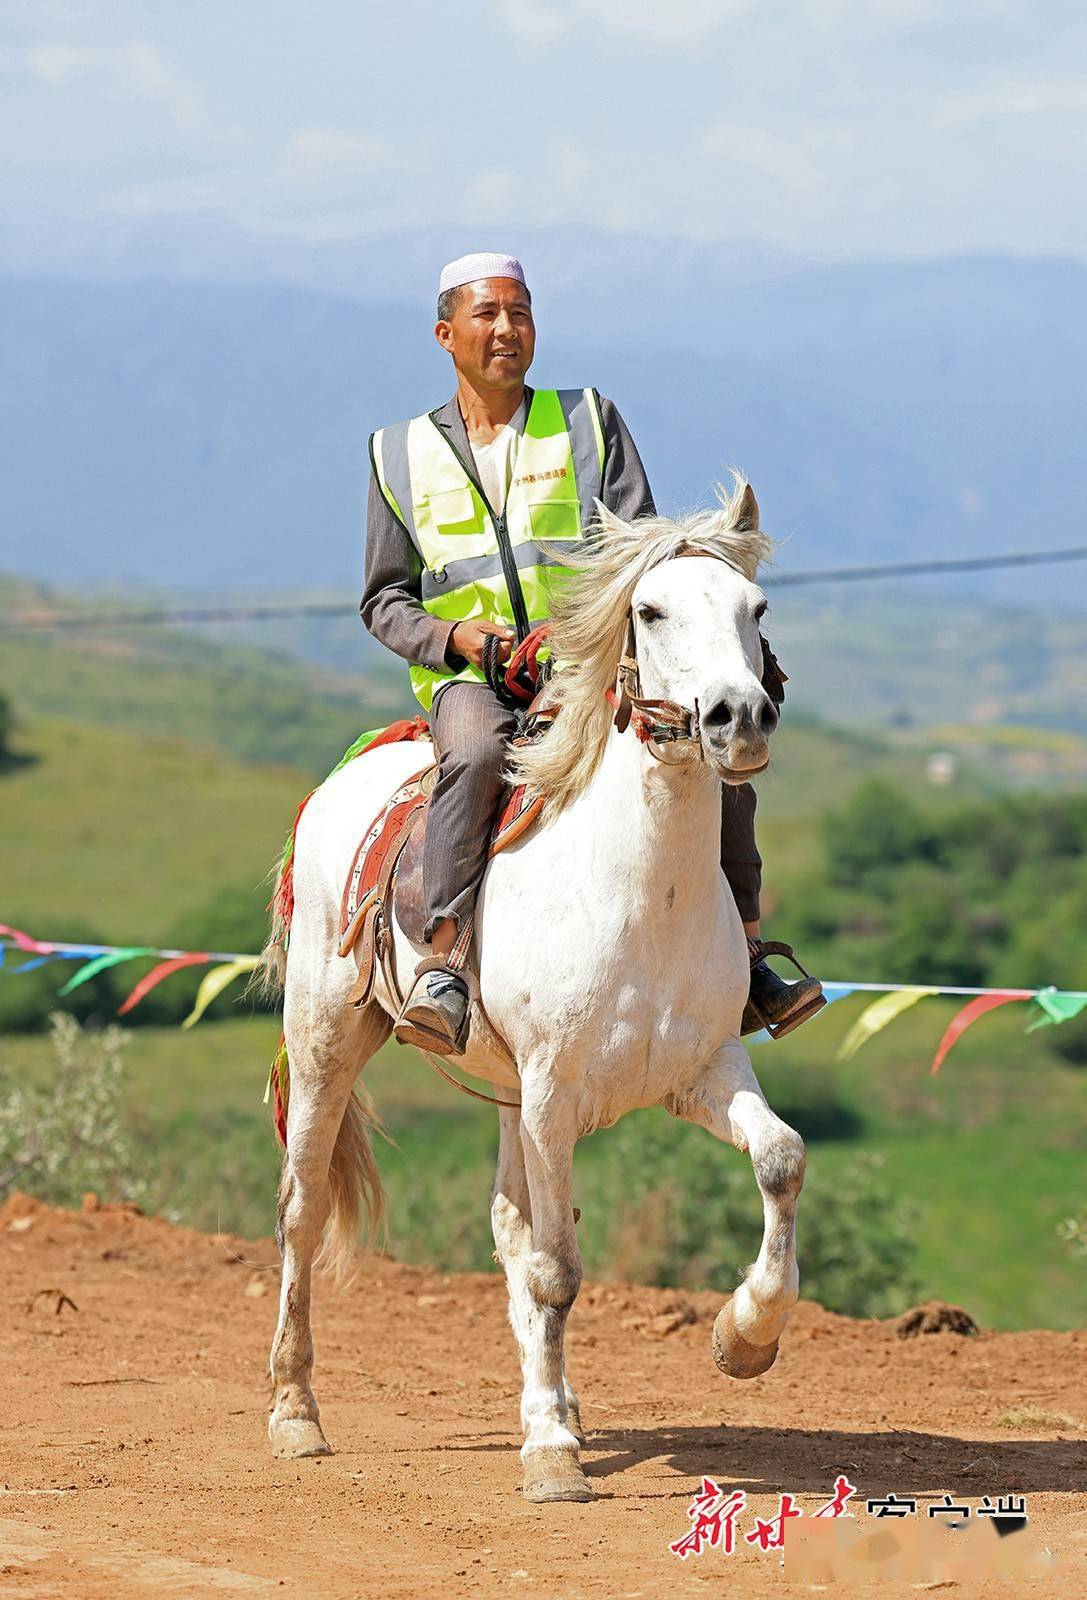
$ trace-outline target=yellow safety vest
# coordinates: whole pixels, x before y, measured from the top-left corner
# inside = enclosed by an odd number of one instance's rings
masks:
[[[556,565],[544,545],[563,551],[582,538],[595,513],[594,500],[602,493],[604,437],[599,397],[594,389],[534,390],[504,509],[497,516],[486,500],[471,460],[462,457],[432,413],[377,431],[369,441],[374,472],[385,499],[405,529],[422,563],[421,594],[423,607],[434,616],[456,621],[479,618],[514,626],[519,639],[550,614],[551,601],[566,569]],[[410,668],[411,687],[428,711],[438,685],[449,680],[483,681],[483,673],[471,665],[437,671],[418,664]]]

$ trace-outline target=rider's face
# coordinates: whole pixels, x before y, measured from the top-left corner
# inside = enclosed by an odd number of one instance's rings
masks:
[[[457,370],[477,391],[507,391],[520,389],[534,356],[535,330],[527,289],[517,279],[497,277],[469,283],[461,288],[452,318],[437,323],[435,333],[439,343],[450,354]]]

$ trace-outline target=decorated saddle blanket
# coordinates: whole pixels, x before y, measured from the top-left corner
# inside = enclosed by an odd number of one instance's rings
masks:
[[[421,945],[425,914],[422,886],[422,850],[429,804],[437,769],[433,763],[412,776],[392,795],[359,842],[345,885],[341,902],[339,954],[346,957],[359,943],[364,968],[383,954],[382,930],[395,903],[396,916],[410,939]],[[542,808],[542,797],[529,797],[522,785],[507,794],[492,830],[488,859],[512,845],[534,824]]]
[[[394,893],[398,920],[412,941],[421,945],[425,919],[421,865],[426,812],[437,766],[431,764],[421,768],[391,796],[359,842],[343,892],[340,923],[340,953],[346,956],[363,939],[363,960],[360,982],[367,977],[370,983],[385,942]],[[300,804],[285,846],[272,903],[272,938],[286,949],[294,907],[293,873],[295,836],[312,791]],[[540,797],[529,798],[522,785],[507,796],[493,829],[489,855],[497,854],[520,838],[537,819],[543,803]],[[427,721],[417,716],[360,736],[332,771],[336,772],[359,756],[384,744],[430,739]],[[544,712],[538,720],[545,725],[549,716]]]

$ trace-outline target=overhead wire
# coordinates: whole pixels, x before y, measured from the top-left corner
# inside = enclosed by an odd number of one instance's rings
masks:
[[[29,631],[222,624],[289,619],[342,619],[358,617],[358,607],[337,602],[286,603],[267,602],[243,605],[187,606],[148,606],[109,610],[95,609],[11,612],[0,613],[0,631]],[[1010,552],[998,555],[849,566],[806,571],[765,574],[763,587],[793,588],[825,584],[879,581],[897,577],[912,577],[1026,567],[1087,560],[1087,545],[1054,550]]]

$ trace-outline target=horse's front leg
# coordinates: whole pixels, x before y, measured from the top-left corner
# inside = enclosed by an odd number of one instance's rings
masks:
[[[788,1314],[798,1297],[798,1272],[795,1244],[795,1213],[805,1169],[805,1153],[802,1138],[770,1109],[756,1078],[746,1048],[736,1039],[727,1042],[690,1090],[669,1107],[676,1115],[705,1127],[717,1137],[749,1153],[763,1202],[764,1230],[760,1253],[716,1319],[713,1337],[713,1357],[722,1371],[734,1378],[750,1378],[764,1372],[773,1364]]]
[[[531,1250],[522,1268],[526,1307],[518,1335],[522,1350],[523,1383],[521,1417],[525,1440],[521,1451],[525,1498],[536,1502],[590,1500],[593,1493],[579,1462],[580,1427],[576,1411],[571,1415],[564,1369],[564,1336],[567,1317],[581,1284],[582,1266],[576,1239],[572,1199],[572,1158],[576,1140],[575,1089],[554,1083],[549,1077],[526,1075],[522,1079],[521,1140],[531,1217]]]
[[[496,1174],[491,1196],[491,1216],[496,1260],[505,1270],[509,1294],[509,1318],[517,1345],[522,1374],[526,1374],[526,1363],[533,1303],[528,1290],[526,1277],[533,1248],[531,1208],[521,1138],[520,1111],[503,1107],[499,1112],[499,1147]],[[584,1443],[577,1396],[569,1382],[564,1365],[563,1384],[567,1407],[567,1425],[580,1444]]]

